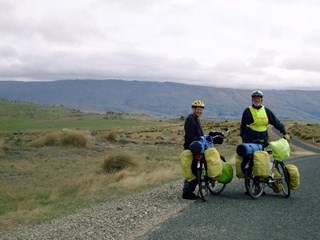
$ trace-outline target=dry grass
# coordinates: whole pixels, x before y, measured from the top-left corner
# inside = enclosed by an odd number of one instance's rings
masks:
[[[82,130],[52,131],[43,131],[7,134],[0,137],[0,232],[20,225],[33,224],[64,215],[85,207],[148,188],[170,181],[182,178],[179,156],[182,150],[183,138],[183,120],[168,120],[156,125],[123,129],[97,130],[90,132]],[[239,121],[208,121],[203,120],[202,124],[206,134],[211,130],[223,131],[227,128],[231,131],[225,143],[216,147],[229,163],[234,163],[235,149],[240,142],[239,131]],[[319,129],[319,125],[311,125],[318,129],[312,131],[314,136]]]
[[[290,133],[292,134],[298,138],[315,145],[320,146],[320,123],[293,123],[289,129]]]
[[[118,172],[125,169],[134,168],[136,165],[133,160],[132,156],[129,154],[123,153],[119,153],[119,154],[108,156],[103,162],[102,169],[107,173],[111,173]]]
[[[45,133],[44,136],[43,136],[28,143],[27,146],[32,147],[39,147],[52,146],[71,147],[84,148],[88,146],[90,144],[91,138],[90,134],[88,132],[72,130],[66,130],[62,131]]]

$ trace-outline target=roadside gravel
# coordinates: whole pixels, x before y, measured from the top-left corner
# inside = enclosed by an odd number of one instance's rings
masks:
[[[146,192],[140,193],[110,202],[105,203],[88,209],[83,210],[75,214],[54,220],[44,224],[22,229],[17,229],[14,231],[0,234],[0,239],[12,240],[33,239],[118,239],[127,239],[125,240],[135,239],[151,230],[164,221],[182,210],[194,201],[183,200],[181,196],[183,181],[177,181]]]

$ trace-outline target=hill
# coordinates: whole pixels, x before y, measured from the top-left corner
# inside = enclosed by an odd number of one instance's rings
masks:
[[[0,98],[4,99],[24,101],[47,105],[63,105],[69,108],[73,108],[85,111],[107,112],[142,113],[160,117],[175,117],[186,116],[190,111],[190,104],[195,99],[202,99],[206,104],[206,110],[203,116],[204,118],[225,119],[240,119],[244,108],[250,105],[250,93],[252,89],[245,90],[241,89],[218,88],[167,82],[127,81],[119,80],[60,80],[49,82],[30,82],[4,81],[0,82]],[[264,104],[271,109],[282,120],[307,121],[320,121],[320,91],[280,90],[264,90],[265,95]]]

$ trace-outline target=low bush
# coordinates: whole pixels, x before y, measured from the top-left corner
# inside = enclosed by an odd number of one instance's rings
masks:
[[[29,145],[27,146],[36,147],[52,146],[73,147],[82,148],[87,147],[90,141],[90,140],[86,133],[74,131],[68,131],[66,132],[57,132],[49,133],[46,135],[27,144]]]
[[[127,168],[132,167],[136,165],[130,155],[125,153],[122,153],[118,154],[112,155],[104,159],[102,167],[104,171],[104,172],[109,173],[117,172]]]
[[[113,132],[111,132],[107,135],[106,139],[110,142],[116,142],[116,134],[113,130]]]
[[[61,142],[62,146],[68,146],[80,148],[87,147],[88,141],[89,143],[87,136],[86,137],[83,133],[77,132],[71,132],[73,131],[64,133],[61,139]]]

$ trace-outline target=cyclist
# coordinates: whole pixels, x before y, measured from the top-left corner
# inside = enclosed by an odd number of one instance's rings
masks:
[[[263,92],[259,90],[254,90],[251,95],[252,101],[252,105],[245,109],[242,115],[241,123],[240,128],[240,134],[243,143],[252,143],[256,141],[261,141],[261,144],[265,147],[269,145],[268,129],[268,125],[271,124],[275,128],[281,132],[286,140],[290,142],[290,137],[287,133],[284,125],[280,121],[274,114],[271,110],[262,105],[263,99]],[[244,157],[241,166],[242,170],[246,163],[250,160]],[[245,194],[248,194],[246,190]],[[252,165],[249,166],[252,167]]]
[[[184,138],[184,150],[189,149],[190,144],[194,141],[199,139],[200,137],[204,135],[199,118],[201,117],[203,110],[205,106],[204,102],[200,100],[197,100],[193,101],[191,106],[192,110],[192,113],[186,118],[184,126],[185,135]],[[184,199],[188,199],[193,200],[200,198],[199,197],[193,193],[197,185],[197,181],[198,180],[194,179],[190,181],[185,180],[184,182],[182,198]],[[193,168],[196,166],[192,166]]]
[[[286,140],[290,141],[290,137],[287,133],[284,125],[280,121],[273,113],[271,110],[262,105],[263,99],[263,93],[259,90],[254,90],[251,95],[252,101],[252,105],[245,109],[242,115],[241,123],[240,128],[240,134],[243,143],[251,143],[257,140],[261,140],[264,146],[268,146],[268,133],[267,128],[270,123],[274,128],[275,128],[281,132]]]

